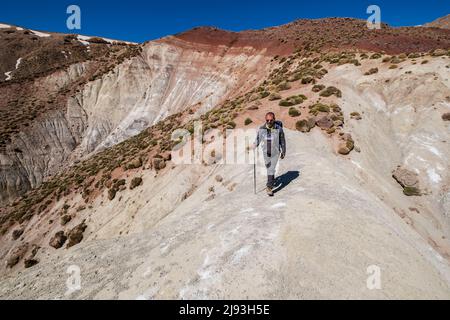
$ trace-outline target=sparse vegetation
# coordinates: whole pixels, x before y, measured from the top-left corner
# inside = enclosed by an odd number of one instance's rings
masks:
[[[377,68],[372,68],[364,74],[367,76],[372,75],[378,73],[379,71],[379,69]]]
[[[301,132],[305,133],[309,132],[316,126],[315,121],[313,118],[309,118],[306,120],[301,120],[296,123],[296,129]]]
[[[143,181],[144,180],[140,177],[136,177],[134,178],[133,178],[130,184],[130,190],[132,190],[142,185]]]
[[[342,96],[342,92],[340,90],[333,86],[330,86],[321,92],[320,95],[322,97],[329,97],[333,95],[334,95],[339,98],[343,97]]]
[[[314,85],[312,89],[312,91],[317,93],[320,92],[326,88],[326,86],[325,85],[317,84],[319,85]]]
[[[281,106],[285,107],[289,107],[301,104],[307,99],[306,96],[302,95],[295,95],[297,96],[292,96],[280,101],[279,104]]]
[[[301,115],[301,114],[296,108],[292,107],[289,110],[289,115],[292,117],[297,117]]]

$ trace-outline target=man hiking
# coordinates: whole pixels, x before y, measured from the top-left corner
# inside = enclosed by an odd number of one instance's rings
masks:
[[[284,160],[286,153],[286,142],[282,122],[276,120],[275,114],[272,112],[266,113],[266,121],[265,125],[261,126],[258,131],[256,140],[253,146],[254,151],[262,144],[262,149],[267,170],[268,181],[267,184],[267,193],[270,197],[274,195],[273,190],[275,187],[275,181],[276,167],[280,158]]]

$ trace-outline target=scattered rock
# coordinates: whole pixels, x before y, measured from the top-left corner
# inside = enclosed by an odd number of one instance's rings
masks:
[[[356,112],[352,112],[351,114],[351,118],[357,120],[362,120],[362,115],[361,117],[360,113]]]
[[[14,240],[16,240],[20,238],[24,232],[24,229],[22,228],[20,229],[14,230],[12,234],[13,241]]]
[[[109,189],[108,192],[108,199],[111,201],[115,199],[116,195],[118,190],[114,188],[113,189]]]
[[[450,113],[446,113],[442,115],[442,119],[445,121],[450,121]]]
[[[316,125],[322,129],[331,129],[334,125],[334,123],[332,119],[328,116],[324,116],[322,117],[316,121]]]
[[[72,216],[70,215],[65,215],[61,217],[61,225],[64,226],[68,224],[72,219]]]
[[[83,239],[83,234],[85,231],[87,227],[88,226],[84,223],[86,222],[83,222],[77,226],[70,231],[69,230],[68,237],[68,243],[66,247],[66,248],[70,248],[80,243]]]
[[[26,268],[30,268],[38,264],[39,262],[39,260],[32,258],[30,259],[26,259],[24,262],[25,269]]]
[[[342,155],[347,155],[351,153],[351,151],[353,151],[355,146],[354,142],[350,134],[344,134],[341,136],[342,142],[339,144],[338,149],[338,153]]]
[[[67,237],[64,232],[65,231],[60,231],[55,234],[55,235],[50,241],[49,245],[54,248],[56,249],[60,249],[65,243],[67,241]]]
[[[133,178],[130,184],[130,189],[132,190],[142,185],[143,181],[144,180],[140,177],[135,177],[137,178]]]
[[[316,122],[315,118],[310,118],[306,120],[301,120],[296,123],[296,129],[301,132],[305,133],[309,132],[316,126]]]
[[[141,158],[136,158],[131,161],[125,166],[126,170],[130,170],[135,169],[142,167],[143,163]]]
[[[224,181],[222,180],[224,180],[222,176],[218,175],[215,177],[215,180],[220,183]]]
[[[173,160],[172,159],[172,154],[171,152],[167,152],[163,154],[162,157],[166,162],[169,161]]]
[[[379,69],[377,68],[373,68],[371,69],[364,74],[367,76],[372,75],[378,73],[379,71]]]
[[[166,163],[164,159],[162,158],[154,158],[152,161],[153,168],[157,171],[164,169],[166,167]]]
[[[432,56],[437,56],[435,57],[447,55],[447,51],[443,49],[436,49],[432,54]]]
[[[7,266],[8,268],[12,268],[19,263],[19,262],[25,255],[27,251],[29,246],[28,243],[26,243],[19,246],[12,251],[8,259],[7,260]]]
[[[419,180],[418,175],[414,172],[408,170],[399,166],[393,173],[392,175],[395,180],[402,186],[404,190],[404,194],[408,196],[421,196],[422,194],[421,189],[420,191]]]

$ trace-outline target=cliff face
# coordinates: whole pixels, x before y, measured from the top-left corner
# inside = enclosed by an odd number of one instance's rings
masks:
[[[110,67],[110,71],[93,80],[79,86],[78,91],[64,99],[58,109],[46,113],[24,130],[14,136],[1,156],[0,191],[0,203],[5,204],[27,191],[41,184],[44,179],[58,172],[62,168],[93,153],[121,142],[172,114],[191,108],[194,114],[202,114],[236,92],[257,82],[270,68],[270,58],[264,54],[264,50],[256,50],[252,48],[238,48],[201,46],[173,38],[168,38],[160,41],[148,43],[142,47],[142,53]],[[87,62],[70,66],[67,70],[59,71],[35,82],[31,87],[57,95],[62,88],[77,85],[76,81],[86,75],[88,66],[94,70],[97,66],[97,62]]]

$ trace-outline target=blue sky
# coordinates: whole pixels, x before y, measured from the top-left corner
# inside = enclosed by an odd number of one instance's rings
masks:
[[[440,0],[417,1],[409,0],[333,0],[190,0],[108,0],[76,0],[70,1],[62,0],[49,0],[33,1],[24,0],[20,1],[2,1],[0,8],[0,22],[13,24],[39,30],[72,33],[66,26],[66,8],[73,3],[80,6],[82,14],[82,29],[74,33],[100,36],[138,42],[155,39],[187,30],[197,26],[207,25],[235,31],[250,29],[256,29],[283,24],[301,18],[346,17],[367,18],[366,8],[373,3],[382,7],[382,21],[394,26],[406,26],[423,24],[450,13],[450,0]]]

